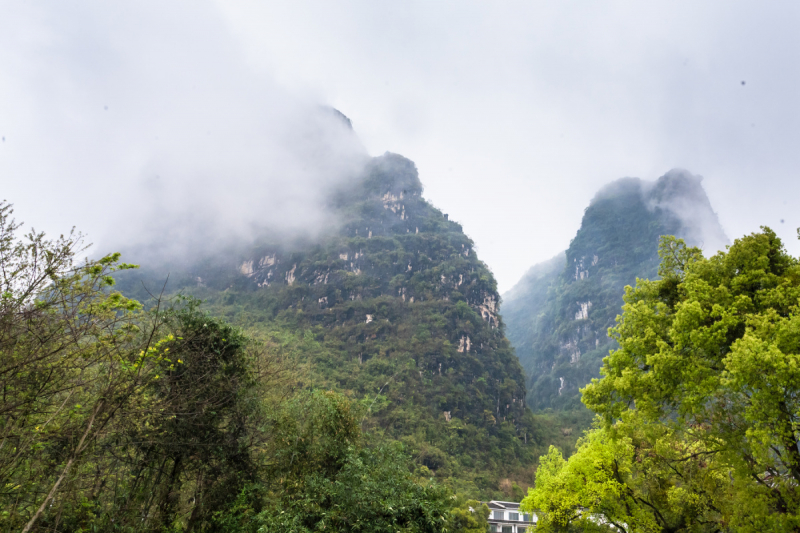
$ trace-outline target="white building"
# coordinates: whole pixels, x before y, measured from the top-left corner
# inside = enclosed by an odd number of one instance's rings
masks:
[[[515,502],[495,501],[486,502],[491,512],[488,520],[490,533],[524,533],[530,529],[532,533],[532,529],[536,524],[537,518],[535,514],[527,514],[518,512],[520,504]]]

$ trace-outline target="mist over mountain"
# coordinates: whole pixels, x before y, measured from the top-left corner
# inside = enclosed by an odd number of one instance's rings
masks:
[[[266,228],[298,236],[315,233],[332,225],[327,203],[330,192],[359,171],[370,157],[346,117],[322,105],[329,99],[303,89],[283,87],[272,75],[252,69],[213,1],[163,3],[146,0],[132,5],[81,3],[68,7],[54,1],[41,6],[19,5],[3,23],[5,51],[13,50],[16,61],[3,54],[0,95],[15,106],[4,117],[0,172],[5,178],[5,194],[23,218],[37,221],[37,227],[53,234],[75,224],[95,245],[90,251],[99,255],[136,246],[139,252],[149,248],[156,257],[176,259],[204,248],[219,247],[230,239],[251,240]]]
[[[582,409],[579,389],[599,374],[602,358],[616,345],[606,334],[621,311],[623,286],[635,284],[636,277],[654,279],[657,275],[659,260],[657,252],[659,236],[675,235],[711,254],[724,247],[728,241],[698,177],[684,170],[673,169],[653,182],[632,178],[623,178],[602,187],[585,210],[580,229],[565,252],[544,263],[535,266],[503,297],[502,314],[507,325],[507,334],[527,375],[528,404],[535,409],[553,408],[560,410]]]
[[[336,222],[325,232],[289,240],[282,232],[267,228],[254,242],[231,239],[226,247],[200,250],[191,262],[144,261],[141,270],[120,275],[118,286],[125,293],[148,299],[147,289],[158,292],[169,274],[166,293],[189,293],[203,299],[208,310],[263,337],[282,339],[308,370],[304,386],[332,388],[370,401],[370,415],[365,423],[374,431],[405,443],[422,471],[469,494],[512,497],[498,492],[500,479],[507,476],[523,485],[532,482],[531,466],[546,444],[545,429],[538,425],[526,405],[524,374],[506,337],[498,308],[499,296],[493,274],[476,255],[474,244],[458,224],[425,200],[415,163],[399,155],[388,153],[369,160],[362,169],[329,195],[327,205]],[[128,259],[137,260],[134,249]]]
[[[249,140],[246,144],[253,154],[238,153],[244,146],[225,154],[212,153],[193,156],[174,152],[149,164],[146,174],[134,192],[147,215],[111,234],[104,234],[97,248],[105,252],[112,249],[136,255],[138,261],[152,263],[167,262],[186,265],[206,256],[213,256],[235,245],[251,244],[268,233],[286,243],[296,240],[312,239],[340,223],[330,201],[331,195],[356,174],[361,173],[369,158],[352,129],[349,119],[336,109],[320,106],[311,106],[298,112],[282,133],[287,136],[262,138],[260,144]],[[180,203],[173,200],[179,197],[184,198]]]

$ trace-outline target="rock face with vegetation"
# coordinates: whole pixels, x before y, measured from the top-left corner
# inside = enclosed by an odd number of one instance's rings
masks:
[[[502,311],[507,325],[507,334],[528,377],[528,402],[533,409],[581,410],[579,389],[598,376],[603,359],[616,345],[607,335],[621,309],[624,286],[635,284],[637,278],[655,279],[658,271],[658,242],[661,235],[674,235],[712,252],[726,244],[727,240],[698,178],[684,171],[673,170],[652,183],[631,177],[618,180],[600,190],[585,211],[581,226],[565,253],[532,268],[514,288],[505,295]]]
[[[499,297],[493,275],[476,255],[473,243],[458,225],[422,198],[422,185],[412,161],[390,153],[370,160],[361,176],[331,197],[331,208],[340,222],[338,227],[307,241],[290,243],[268,238],[171,269],[167,292],[189,292],[204,300],[208,309],[256,334],[278,337],[306,368],[305,386],[331,388],[365,401],[370,411],[363,425],[376,433],[405,444],[422,471],[468,494],[493,494],[503,477],[525,481],[521,470],[532,465],[544,442],[526,405],[524,374],[506,337],[498,309]],[[143,265],[141,271],[119,283],[121,288],[142,298],[140,281],[153,288],[166,272]]]

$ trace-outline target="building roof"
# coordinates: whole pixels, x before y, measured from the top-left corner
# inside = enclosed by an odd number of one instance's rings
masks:
[[[510,502],[493,500],[486,503],[490,510],[491,509],[517,511],[520,506],[520,502]]]

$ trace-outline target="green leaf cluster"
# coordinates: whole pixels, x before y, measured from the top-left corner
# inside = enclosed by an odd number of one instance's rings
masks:
[[[554,451],[542,460],[536,488],[526,500],[526,505],[543,509],[543,524],[554,528],[597,517],[631,531],[794,531],[800,524],[800,452],[798,446],[800,381],[795,370],[800,351],[800,261],[787,254],[775,233],[765,227],[761,232],[738,239],[728,250],[707,259],[697,250],[670,236],[661,240],[659,280],[638,280],[636,287],[626,289],[622,316],[611,334],[620,346],[605,359],[602,374],[583,390],[583,402],[598,414],[598,425],[580,442],[578,452],[566,462]]]

